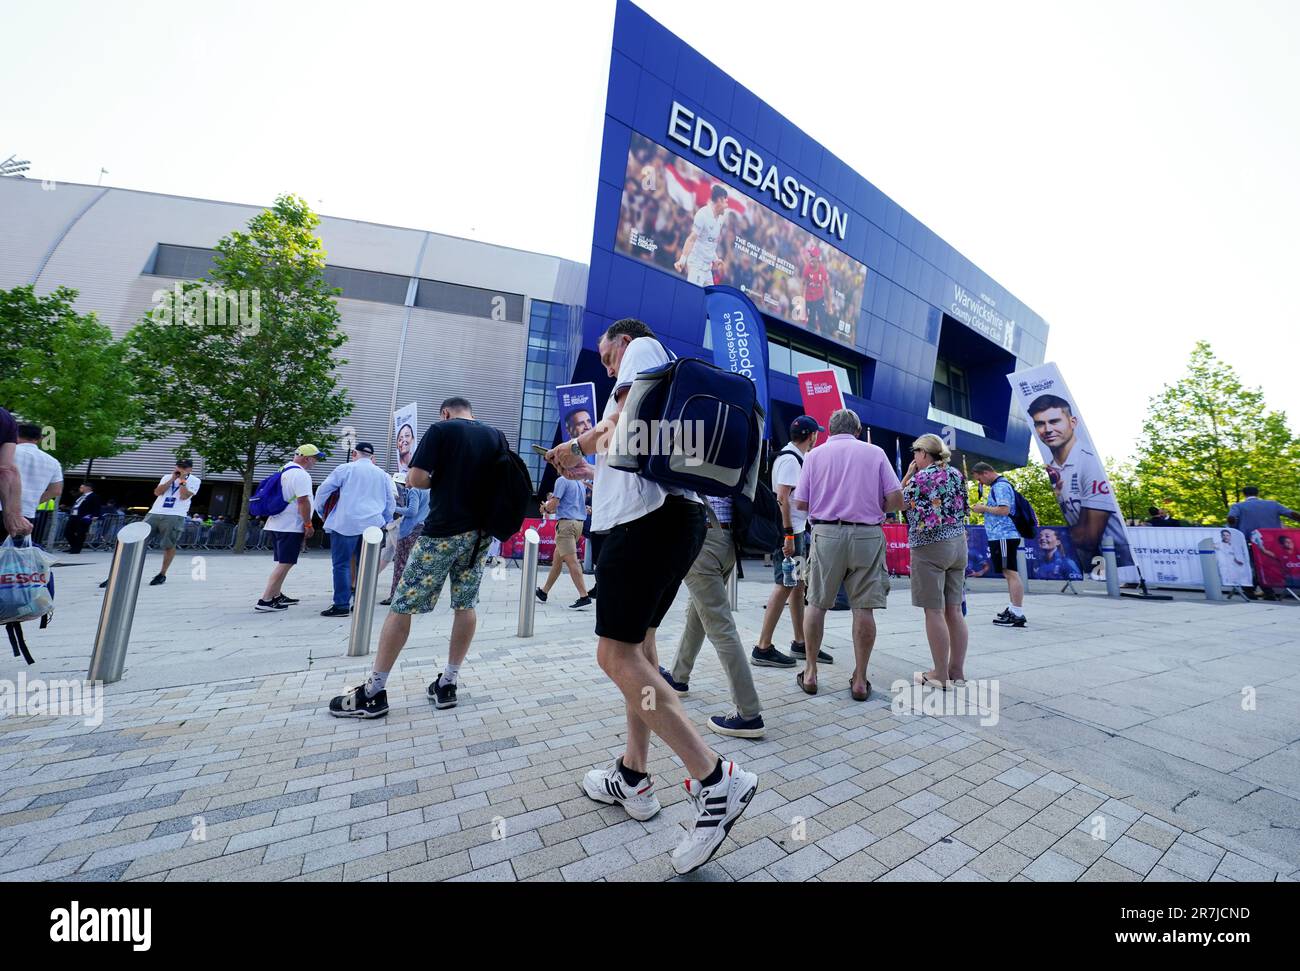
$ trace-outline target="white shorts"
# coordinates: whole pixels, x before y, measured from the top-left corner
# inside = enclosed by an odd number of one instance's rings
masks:
[[[687,265],[688,281],[692,284],[700,286],[710,286],[714,284],[712,269],[710,265],[702,267],[689,263]]]

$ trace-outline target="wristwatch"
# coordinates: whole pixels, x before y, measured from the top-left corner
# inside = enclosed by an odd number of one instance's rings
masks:
[[[577,438],[576,437],[569,442],[569,450],[575,455],[579,457],[583,457],[584,453]]]

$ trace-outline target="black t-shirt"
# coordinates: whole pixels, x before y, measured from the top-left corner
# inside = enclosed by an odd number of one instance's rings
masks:
[[[475,520],[474,510],[481,501],[482,490],[491,486],[485,480],[488,468],[502,448],[502,437],[498,431],[475,420],[455,418],[433,424],[423,436],[411,460],[410,466],[429,472],[430,478],[430,510],[425,522],[423,535],[433,537],[447,537],[474,530],[479,525]]]
[[[17,425],[11,414],[5,408],[0,408],[0,445],[8,444],[17,442]]]

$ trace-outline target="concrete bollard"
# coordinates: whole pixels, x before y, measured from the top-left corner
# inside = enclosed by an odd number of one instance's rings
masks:
[[[532,637],[534,633],[535,607],[535,592],[537,585],[539,543],[540,537],[536,530],[530,527],[524,533],[524,548],[517,632],[517,637]]]
[[[360,657],[370,654],[371,629],[373,621],[377,582],[380,571],[380,553],[384,530],[372,525],[363,532],[359,551],[355,593],[352,613],[348,652],[348,657]]]
[[[1200,541],[1198,545],[1198,551],[1205,589],[1206,599],[1212,601],[1223,601],[1225,598],[1222,587],[1221,578],[1218,567],[1216,550],[1214,540],[1207,538]]]
[[[1113,542],[1108,540],[1103,544],[1101,551],[1103,556],[1107,596],[1113,598],[1121,598],[1116,552]]]
[[[117,532],[115,548],[88,673],[87,680],[110,684],[119,681],[124,671],[126,653],[140,586],[146,550],[152,529],[145,521],[125,526]]]

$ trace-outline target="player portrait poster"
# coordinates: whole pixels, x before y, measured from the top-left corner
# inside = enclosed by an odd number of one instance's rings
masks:
[[[1008,375],[1015,400],[1026,414],[1065,521],[1066,536],[1082,571],[1086,574],[1092,571],[1094,558],[1100,557],[1104,539],[1114,543],[1120,582],[1138,582],[1138,574],[1128,534],[1103,463],[1091,439],[1079,406],[1053,362]]]
[[[590,430],[596,424],[595,387],[593,382],[556,386],[556,398],[560,425],[559,432],[562,441],[568,441]],[[587,458],[589,463],[595,463],[595,456],[590,454]]]
[[[1279,529],[1268,528],[1255,531],[1249,548],[1255,561],[1261,586],[1271,589],[1289,588],[1294,589],[1300,588],[1300,529],[1285,528]]]
[[[407,472],[419,437],[417,433],[418,425],[418,406],[415,401],[393,413],[394,442],[397,470],[400,474]]]
[[[759,310],[852,347],[863,302],[867,268],[828,243],[643,135],[631,134],[616,242],[618,252],[702,286],[728,285],[744,293]]]

